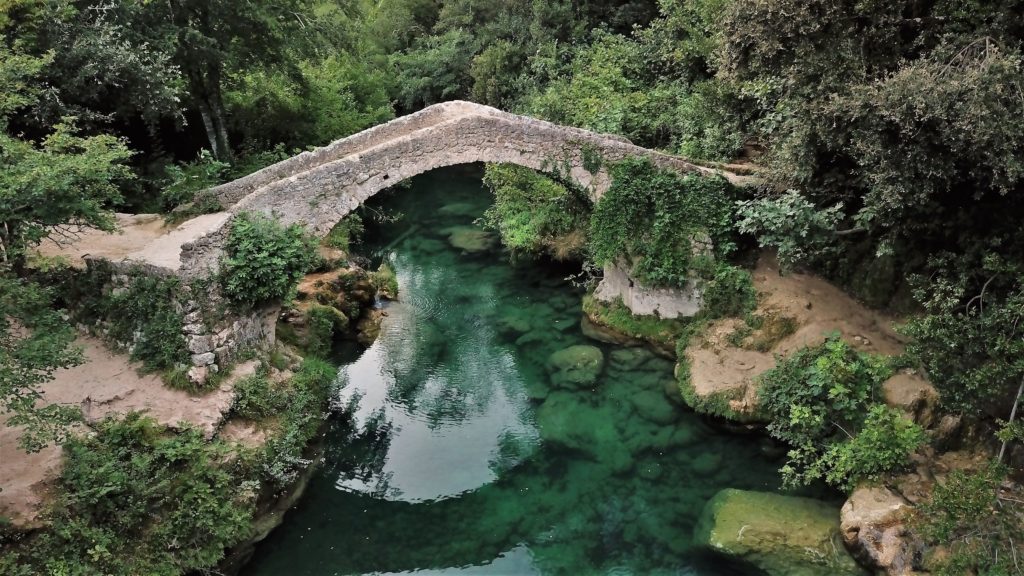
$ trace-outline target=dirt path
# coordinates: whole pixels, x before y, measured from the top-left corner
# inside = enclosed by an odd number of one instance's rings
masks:
[[[793,273],[781,275],[775,258],[763,256],[754,271],[754,285],[761,298],[755,314],[766,318],[764,328],[753,331],[737,345],[735,333],[743,329],[744,321],[737,319],[725,319],[714,323],[699,340],[691,344],[686,353],[690,366],[690,381],[698,397],[708,398],[723,394],[731,398],[730,409],[739,414],[753,414],[756,404],[755,377],[775,366],[775,355],[786,355],[802,347],[820,344],[831,333],[837,333],[847,342],[860,351],[885,355],[895,355],[904,352],[904,339],[894,330],[895,318],[865,307],[835,286],[816,276]]]
[[[230,409],[234,397],[233,382],[254,372],[256,365],[253,361],[239,365],[219,388],[203,396],[193,396],[185,392],[166,388],[159,376],[139,374],[140,365],[129,361],[127,355],[109,350],[97,337],[81,336],[76,343],[84,349],[86,360],[81,366],[57,371],[54,379],[43,386],[44,402],[79,405],[87,422],[94,422],[108,415],[139,411],[145,412],[161,423],[173,427],[184,421],[195,425],[209,437],[213,435]],[[36,454],[26,454],[16,446],[20,429],[0,424],[0,516],[7,516],[18,526],[30,527],[37,524],[39,512],[48,495],[49,488],[59,473],[61,462],[61,449],[52,446]]]

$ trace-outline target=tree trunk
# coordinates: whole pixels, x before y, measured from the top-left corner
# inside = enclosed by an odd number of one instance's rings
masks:
[[[214,157],[218,160],[231,163],[232,159],[232,152],[229,144],[221,91],[219,65],[211,64],[205,67],[205,72],[196,70],[189,75],[192,96],[199,110],[210,147]]]
[[[1024,393],[1024,379],[1023,379],[1018,389],[1014,403],[1011,412],[1007,426],[1012,426],[1015,420],[1016,415],[1021,398]],[[1008,443],[1008,441],[1003,441],[1000,450],[998,457],[998,461],[1002,464]]]

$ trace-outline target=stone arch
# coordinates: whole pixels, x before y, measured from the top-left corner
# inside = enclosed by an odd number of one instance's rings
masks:
[[[325,147],[290,158],[245,177],[209,190],[227,211],[219,225],[203,237],[182,246],[181,271],[188,275],[215,268],[230,216],[246,210],[272,214],[285,223],[301,223],[318,236],[326,235],[343,217],[379,191],[424,172],[451,165],[482,162],[514,164],[549,173],[553,171],[583,187],[596,201],[611,184],[606,165],[635,155],[650,158],[656,165],[677,171],[721,174],[733,181],[739,176],[693,164],[683,159],[636,146],[623,138],[559,125],[469,102],[457,101],[439,104],[337,141]]]

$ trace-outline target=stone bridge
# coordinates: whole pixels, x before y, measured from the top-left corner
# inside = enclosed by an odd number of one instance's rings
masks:
[[[226,212],[202,217],[205,224],[193,227],[197,237],[166,238],[180,246],[178,262],[161,262],[188,277],[215,269],[222,253],[220,249],[231,215],[243,211],[257,211],[277,216],[284,223],[301,223],[318,236],[324,236],[347,214],[376,193],[403,180],[440,167],[476,162],[509,163],[568,177],[597,199],[611,185],[606,165],[635,155],[650,158],[656,165],[681,172],[719,173],[737,183],[745,177],[689,163],[684,159],[641,148],[620,137],[563,126],[469,102],[455,101],[435,105],[348,137],[311,152],[306,152],[210,190]]]
[[[343,217],[376,193],[413,176],[444,166],[478,162],[515,164],[569,178],[598,199],[611,185],[607,165],[632,156],[648,157],[657,166],[681,172],[721,174],[734,183],[743,183],[748,177],[693,164],[684,159],[639,147],[620,137],[562,126],[468,102],[455,101],[439,104],[301,154],[205,192],[215,197],[223,211],[196,217],[169,231],[153,224],[138,225],[139,217],[127,217],[124,235],[88,238],[63,254],[104,263],[118,270],[143,268],[148,273],[179,276],[188,287],[191,280],[205,278],[217,270],[232,217],[247,210],[272,214],[284,223],[301,223],[317,236],[325,236]],[[217,320],[212,327],[205,327],[194,295],[182,295],[186,324],[184,329],[194,365],[201,371],[195,378],[205,378],[205,370],[229,362],[238,349],[273,340],[276,308],[252,312],[245,316]],[[602,288],[644,308],[660,295],[634,287],[631,280],[613,269]],[[699,295],[688,295],[673,307],[692,314],[699,305]]]

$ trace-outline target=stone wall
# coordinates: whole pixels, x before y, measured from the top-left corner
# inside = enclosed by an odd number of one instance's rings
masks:
[[[619,298],[635,315],[655,315],[664,319],[695,316],[700,310],[703,302],[702,291],[699,280],[692,280],[686,289],[649,288],[642,286],[632,278],[621,264],[609,264],[604,267],[603,278],[594,293],[595,298],[605,302],[611,302]]]
[[[240,355],[252,349],[265,349],[275,343],[275,324],[280,311],[279,304],[244,312],[229,312],[214,282],[195,282],[183,277],[178,299],[173,303],[183,317],[182,332],[189,354],[188,378],[194,382],[201,383],[211,374],[236,362]],[[102,259],[86,258],[86,265],[90,273],[108,276],[100,290],[114,292],[126,289],[137,275],[169,276],[165,268],[141,265],[132,261],[112,262]],[[136,342],[117,342],[116,344],[131,351]],[[102,333],[107,319],[100,319],[96,328]]]

